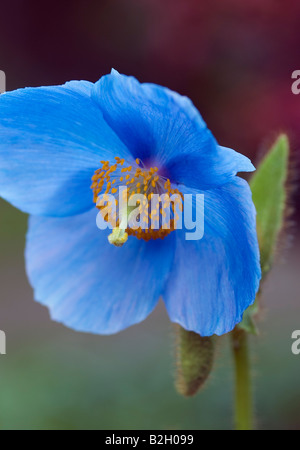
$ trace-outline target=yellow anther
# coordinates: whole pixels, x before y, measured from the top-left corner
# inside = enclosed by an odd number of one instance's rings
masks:
[[[146,169],[139,158],[135,159],[136,164],[143,167],[122,167],[126,161],[118,157],[114,157],[115,163],[111,165],[109,161],[101,161],[102,167],[96,170],[92,178],[93,200],[100,211],[104,219],[114,227],[112,232],[109,236],[109,242],[117,246],[122,246],[127,240],[129,235],[142,239],[147,241],[151,239],[164,238],[172,231],[176,228],[176,223],[178,220],[178,211],[182,212],[183,195],[176,189],[171,188],[171,184],[170,180],[159,176],[157,167],[153,167]],[[112,201],[108,201],[110,194],[115,196],[120,186],[114,187],[118,180],[118,184],[124,182],[125,176],[127,186],[131,187],[122,190],[123,202],[127,202],[129,196],[138,193],[144,192],[145,196],[143,200],[139,202],[138,211],[141,223],[147,224],[147,229],[145,225],[133,230],[127,223],[127,218],[125,223],[121,219],[119,214],[114,207],[115,203]],[[175,199],[171,204],[173,213],[170,219],[170,229],[158,228],[148,229],[148,217],[153,221],[160,223],[160,219],[167,216],[165,210],[170,206],[170,200],[166,198],[161,206],[156,207],[156,209],[151,210],[150,202],[154,193],[161,195],[166,193],[170,196],[178,193],[180,197]],[[104,199],[106,200],[99,201],[99,195],[105,188]],[[110,177],[116,171],[111,182]],[[105,201],[109,202],[105,207]]]
[[[126,231],[117,227],[118,228],[114,228],[112,233],[108,236],[109,243],[119,247],[123,246],[127,241],[128,239],[128,235]]]

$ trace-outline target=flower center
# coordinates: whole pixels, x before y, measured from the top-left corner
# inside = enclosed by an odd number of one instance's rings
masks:
[[[176,229],[183,203],[183,195],[171,183],[169,179],[159,175],[157,167],[146,168],[140,159],[136,159],[135,163],[131,165],[126,165],[124,160],[116,156],[114,165],[107,161],[101,161],[102,167],[96,171],[92,178],[93,200],[100,212],[104,220],[112,225],[113,231],[109,238],[109,242],[117,246],[122,246],[127,240],[130,235],[147,241],[158,238],[163,239]]]

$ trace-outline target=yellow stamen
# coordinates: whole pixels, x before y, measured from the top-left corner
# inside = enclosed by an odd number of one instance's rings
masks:
[[[111,165],[109,161],[101,161],[102,167],[95,171],[92,180],[93,200],[100,211],[104,220],[111,224],[114,228],[108,239],[111,244],[118,246],[122,246],[127,240],[129,236],[134,236],[140,239],[149,240],[158,238],[163,239],[175,229],[178,216],[174,207],[178,206],[178,210],[182,212],[183,195],[176,189],[172,188],[170,180],[162,177],[157,174],[159,168],[153,167],[146,169],[138,157],[135,161],[137,167],[129,166],[124,166],[125,160],[118,157],[114,157],[115,163]],[[146,198],[139,203],[138,212],[140,215],[140,224],[144,223],[148,226],[148,217],[160,224],[160,219],[167,217],[165,210],[171,205],[172,209],[169,229],[159,228],[160,229],[148,228],[143,229],[141,226],[136,229],[129,227],[127,223],[127,217],[121,220],[115,209],[108,200],[110,194],[115,196],[124,181],[125,178],[127,188],[123,190],[123,201],[127,202],[131,195],[144,191]],[[159,195],[166,194],[170,197],[174,194],[179,194],[180,199],[175,199],[172,203],[167,196],[161,207],[153,206],[152,210],[151,200],[154,193]],[[98,201],[98,197],[104,189],[105,194],[102,201]],[[114,173],[112,182],[110,176]],[[104,204],[106,200],[109,204]]]

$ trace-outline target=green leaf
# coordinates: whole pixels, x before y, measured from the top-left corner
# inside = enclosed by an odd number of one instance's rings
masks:
[[[253,195],[253,199],[257,212],[257,229],[261,258],[262,276],[264,277],[269,271],[272,265],[280,233],[284,226],[285,213],[287,201],[287,183],[289,159],[289,143],[287,135],[280,135],[278,139],[262,161],[251,180],[250,185]],[[246,310],[242,322],[237,326],[249,333],[257,335],[258,331],[255,322],[255,317],[259,311],[258,298],[255,303]]]
[[[238,328],[245,330],[246,332],[254,335],[258,335],[259,334],[257,326],[255,320],[255,316],[257,315],[258,311],[258,303],[257,298],[255,302],[255,303],[249,307],[247,309],[244,313],[242,322],[238,325]]]
[[[194,332],[188,331],[178,326],[177,329],[177,346],[176,350],[177,364],[176,388],[179,393],[185,396],[191,396],[196,394],[206,381],[212,369],[213,364],[215,347],[214,342],[215,338],[211,337],[202,337]]]
[[[284,219],[287,197],[286,185],[288,172],[289,156],[289,143],[287,135],[280,135],[276,142],[260,164],[250,183],[253,196],[253,200],[257,211],[257,228],[261,257],[261,264],[263,276],[270,270],[273,260],[279,235],[284,225]]]

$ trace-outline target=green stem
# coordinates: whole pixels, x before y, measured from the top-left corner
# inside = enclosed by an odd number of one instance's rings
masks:
[[[233,351],[235,364],[235,383],[236,388],[235,393],[235,416],[236,430],[253,430],[253,415],[252,392],[249,355],[248,346],[248,337],[246,331],[239,329],[235,329],[232,334]]]

